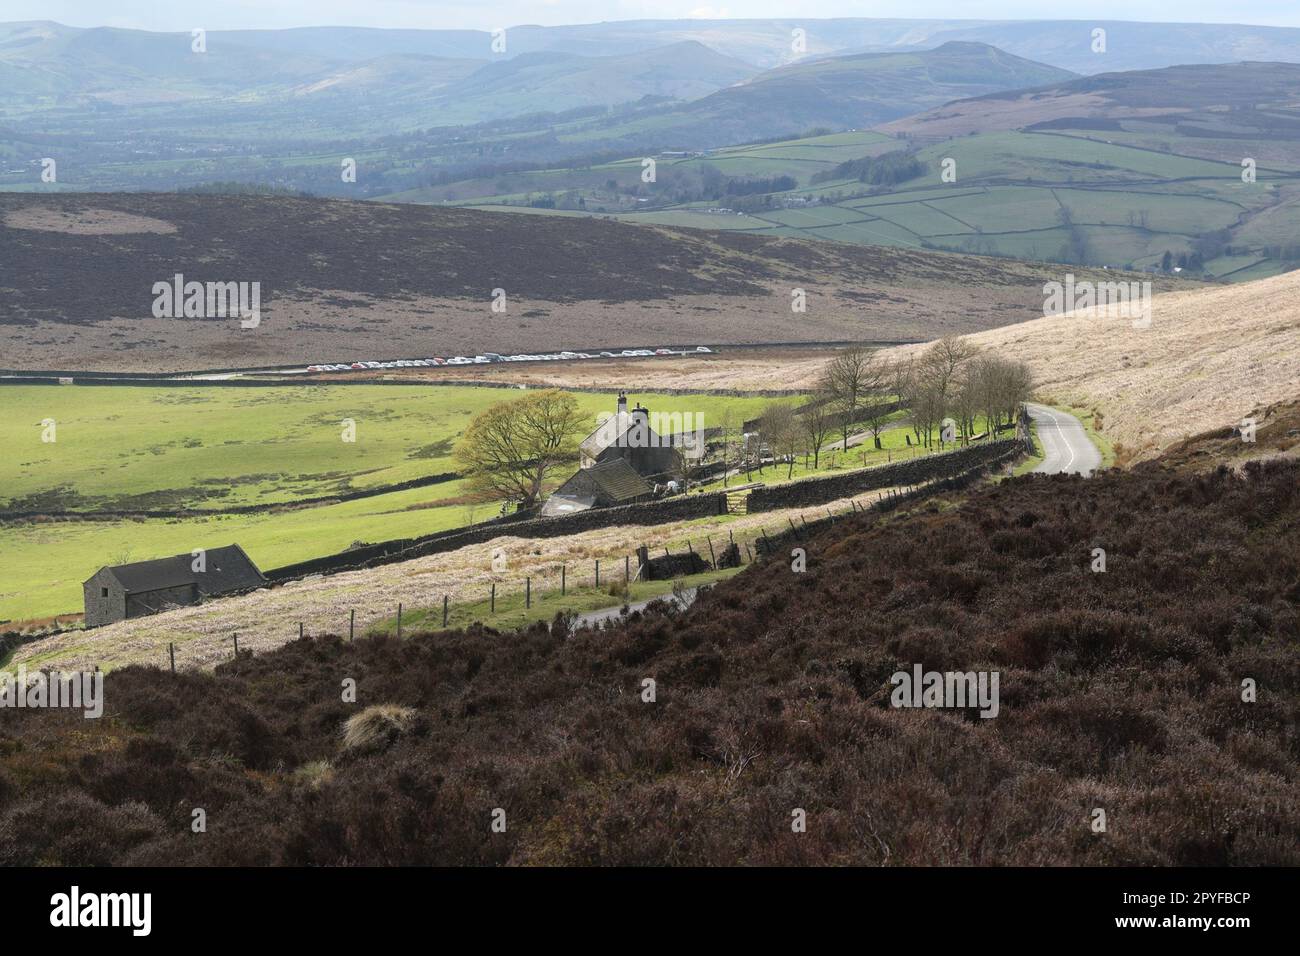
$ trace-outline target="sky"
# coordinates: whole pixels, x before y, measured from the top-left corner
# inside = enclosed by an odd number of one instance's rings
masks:
[[[53,20],[74,26],[113,26],[164,31],[188,31],[199,26],[207,30],[333,25],[442,29],[456,28],[489,29],[527,24],[554,25],[630,19],[880,17],[885,18],[1134,20],[1252,24],[1300,27],[1300,0],[1119,0],[981,0],[687,0],[0,0],[0,21]]]

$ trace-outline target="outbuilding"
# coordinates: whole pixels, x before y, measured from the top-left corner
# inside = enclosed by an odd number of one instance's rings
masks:
[[[83,583],[86,627],[95,627],[126,619],[150,615],[169,608],[197,604],[210,597],[252,590],[266,585],[266,579],[254,563],[236,543],[229,546],[170,557],[102,568]]]

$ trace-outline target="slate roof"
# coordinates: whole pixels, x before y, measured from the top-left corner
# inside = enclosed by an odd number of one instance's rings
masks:
[[[616,458],[585,470],[587,477],[593,481],[605,497],[617,502],[624,501],[652,494],[653,489],[624,458]]]
[[[189,553],[170,557],[104,568],[129,592],[140,593],[190,584],[196,584],[201,595],[220,594],[263,586],[267,582],[257,567],[237,544],[229,546],[207,550],[205,555],[206,571],[201,573],[191,570],[195,558]]]

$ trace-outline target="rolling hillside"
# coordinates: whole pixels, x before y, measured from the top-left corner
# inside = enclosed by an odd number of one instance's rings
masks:
[[[706,155],[664,159],[658,183],[638,185],[639,161],[630,159],[573,169],[531,170],[441,184],[395,195],[409,201],[449,201],[485,205],[555,204],[561,208],[619,214],[629,221],[704,226],[767,234],[935,249],[1187,274],[1236,282],[1274,275],[1300,265],[1300,64],[1243,63],[1085,77],[1033,89],[964,99],[869,130],[709,151]],[[876,177],[871,160],[894,152],[895,167]],[[1253,159],[1255,182],[1243,182],[1243,158]]]
[[[1300,399],[1300,272],[1228,287],[1173,293],[1155,297],[1150,328],[1134,329],[1128,320],[1071,313],[1009,326],[970,336],[970,343],[1030,364],[1041,396],[1047,400],[1102,411],[1102,433],[1115,444],[1119,463],[1153,458],[1173,443],[1208,432],[1225,434],[1249,415],[1261,415],[1270,406]],[[916,354],[910,346],[888,352],[892,359]]]
[[[11,368],[170,370],[454,354],[469,350],[505,351],[787,341],[910,340],[993,327],[1041,314],[1043,285],[1056,272],[1013,262],[895,249],[857,247],[731,233],[646,228],[586,217],[522,217],[462,209],[285,198],[154,194],[23,196],[0,195],[0,257],[14,269],[0,280],[0,341]],[[261,282],[261,325],[246,329],[235,319],[154,318],[154,283],[171,282],[179,271],[188,282]],[[792,289],[806,290],[807,312],[792,314]],[[492,311],[494,288],[506,293],[506,311]]]
[[[701,149],[794,134],[812,127],[867,128],[959,97],[1061,81],[1072,73],[1008,54],[984,44],[953,42],[922,52],[864,54],[805,61],[763,73],[747,82],[682,106],[600,130],[601,139],[611,141],[643,135],[645,125],[652,127],[660,142],[680,148]]]
[[[1159,23],[1106,20],[873,19],[848,17],[822,20],[800,16],[786,19],[734,19],[630,20],[556,26],[508,25],[506,57],[537,52],[558,52],[590,56],[636,53],[677,42],[694,41],[761,68],[779,67],[794,59],[790,38],[794,29],[805,30],[808,56],[929,49],[951,40],[986,43],[1027,58],[1045,60],[1080,74],[1194,63],[1233,62],[1244,59],[1300,60],[1300,29],[1235,24]],[[216,39],[286,54],[338,59],[366,59],[394,53],[444,57],[480,57],[490,48],[491,36],[486,30],[389,30],[343,27],[312,27],[282,30],[213,31]],[[1107,54],[1093,53],[1091,32],[1098,27],[1108,31]]]

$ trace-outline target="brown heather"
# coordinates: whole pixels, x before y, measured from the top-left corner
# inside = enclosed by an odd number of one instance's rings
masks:
[[[782,559],[763,563],[709,592],[686,614],[656,609],[609,630],[569,633],[566,621],[510,635],[483,629],[381,640],[306,639],[205,672],[170,673],[134,665],[106,677],[106,717],[94,722],[66,712],[0,711],[0,864],[878,864],[1293,865],[1300,863],[1300,653],[1300,462],[1279,460],[1194,475],[1152,463],[1087,479],[1027,476],[902,515],[849,518],[807,541],[809,572],[796,576]],[[889,675],[918,663],[931,670],[1000,670],[1001,715],[988,721],[969,711],[890,709]],[[344,726],[376,704],[382,740],[365,750],[343,750]],[[208,833],[190,833],[191,808],[207,810]],[[1094,807],[1106,809],[1109,831],[1098,835],[1089,826]],[[341,703],[341,681],[356,678],[359,703]],[[1093,547],[1107,549],[1107,573],[1089,571]],[[807,810],[807,833],[791,833],[791,809]],[[657,703],[641,702],[642,678],[657,679]],[[1241,702],[1242,678],[1258,682],[1258,702]],[[507,811],[507,832],[490,831],[495,807]]]

